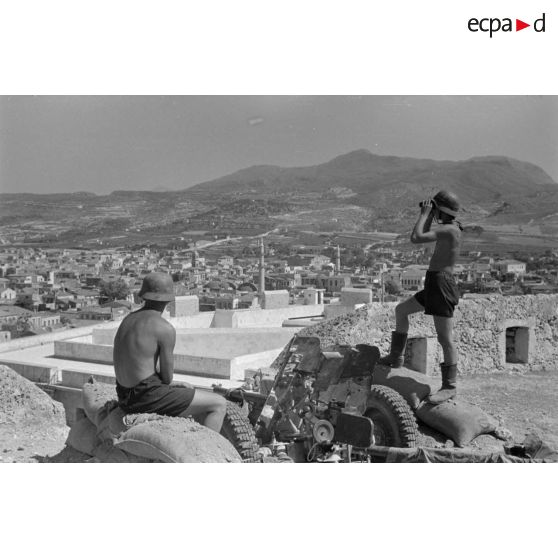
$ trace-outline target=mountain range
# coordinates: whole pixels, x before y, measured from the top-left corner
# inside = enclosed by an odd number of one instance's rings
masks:
[[[342,188],[345,194],[350,190],[355,199],[351,202],[376,203],[375,196],[387,190],[396,195],[403,190],[407,193],[425,194],[442,188],[451,190],[458,194],[465,204],[489,202],[507,197],[512,198],[558,193],[558,185],[539,167],[530,163],[499,156],[476,157],[462,161],[439,161],[427,159],[376,155],[366,150],[358,150],[337,157],[325,163],[313,166],[288,168],[264,165],[249,167],[218,179],[200,184],[189,189],[189,193],[226,194],[233,192],[270,193],[284,193],[296,191],[323,193],[336,188]]]
[[[438,161],[430,159],[376,155],[366,150],[356,150],[321,164],[303,167],[284,167],[268,165],[252,166],[222,177],[180,190],[168,191],[117,191],[105,196],[97,196],[87,192],[43,195],[33,194],[1,194],[0,199],[51,205],[62,199],[83,205],[84,209],[126,203],[145,209],[149,207],[153,215],[189,203],[199,204],[203,210],[216,209],[235,200],[256,199],[292,202],[300,209],[305,205],[311,208],[313,199],[332,207],[357,206],[365,209],[371,216],[399,220],[414,214],[419,200],[433,195],[437,190],[446,189],[455,192],[459,197],[470,222],[517,223],[529,223],[535,220],[545,220],[549,225],[558,226],[558,184],[542,169],[534,164],[502,156],[475,157],[461,161]],[[235,211],[242,212],[242,204],[231,204]],[[12,223],[14,206],[10,203]],[[1,217],[8,216],[2,211]]]

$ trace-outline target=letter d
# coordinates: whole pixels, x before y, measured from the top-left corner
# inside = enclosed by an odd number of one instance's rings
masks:
[[[545,32],[545,13],[543,13],[541,18],[535,20],[533,27],[536,32]],[[539,24],[540,22],[542,26],[539,29]]]

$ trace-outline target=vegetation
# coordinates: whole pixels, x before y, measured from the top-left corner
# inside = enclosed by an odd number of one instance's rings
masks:
[[[392,279],[388,279],[385,283],[384,285],[385,291],[387,294],[397,295],[401,293],[402,289],[401,285],[398,280]]]
[[[129,289],[128,285],[123,279],[117,279],[112,281],[101,281],[100,286],[100,299],[106,301],[110,302],[115,300],[119,300],[126,299],[129,293]]]

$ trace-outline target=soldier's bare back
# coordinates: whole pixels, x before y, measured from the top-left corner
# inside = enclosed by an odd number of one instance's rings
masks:
[[[125,387],[133,387],[143,380],[158,372],[157,365],[160,354],[161,347],[170,344],[174,347],[175,337],[175,331],[171,324],[162,318],[159,311],[143,308],[124,317],[114,341],[113,358],[115,372],[118,383]]]

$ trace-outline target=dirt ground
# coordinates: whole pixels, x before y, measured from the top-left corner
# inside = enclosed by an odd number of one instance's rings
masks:
[[[521,375],[509,375],[503,374],[460,377],[458,386],[459,398],[469,403],[477,405],[497,420],[503,428],[509,430],[515,442],[520,443],[528,432],[535,432],[553,448],[558,448],[558,371]],[[70,463],[91,461],[90,457],[65,446],[68,428],[55,421],[51,423],[43,420],[28,425],[22,416],[16,425],[0,420],[0,462],[39,462]],[[428,428],[421,426],[421,445],[453,447],[452,442]],[[471,449],[495,451],[502,448],[505,442],[484,434],[473,441]]]
[[[475,375],[458,378],[458,399],[477,406],[496,419],[502,432],[510,434],[511,439],[507,441],[501,440],[491,435],[482,435],[473,440],[469,449],[481,451],[501,451],[503,446],[512,442],[521,443],[529,433],[534,433],[553,448],[558,448],[558,375],[558,371],[547,371],[534,374],[518,375],[501,374],[487,375]],[[419,424],[419,444],[429,447],[454,447],[453,442],[424,425]]]
[[[546,442],[554,448],[558,448],[558,370],[520,375],[510,375],[504,374],[472,376],[461,378],[459,382],[460,397],[465,401],[476,405],[498,420],[502,426],[512,433],[514,441],[521,442],[528,432],[535,432]],[[486,435],[478,438],[491,438]]]

